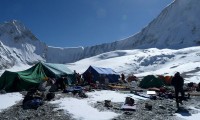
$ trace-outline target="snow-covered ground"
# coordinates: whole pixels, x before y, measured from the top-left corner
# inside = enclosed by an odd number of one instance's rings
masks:
[[[144,99],[144,98],[139,97],[132,94],[126,94],[120,93],[116,91],[110,91],[104,90],[102,91],[97,91],[88,93],[86,94],[90,97],[89,98],[83,99],[72,98],[68,97],[66,98],[62,98],[58,100],[50,102],[52,104],[59,104],[60,107],[54,110],[62,109],[71,114],[72,114],[73,118],[77,119],[78,120],[109,120],[119,115],[121,115],[108,110],[106,111],[100,111],[93,107],[92,108],[93,103],[98,102],[96,101],[110,100],[113,102],[124,102],[125,98],[125,97],[130,96],[136,100]],[[23,99],[21,94],[17,93],[9,93],[1,95],[0,96],[0,104],[1,102],[0,108],[0,112],[4,109],[8,108],[13,105],[20,101],[19,100]],[[182,119],[191,120],[198,120],[200,116],[200,113],[195,114],[191,114],[190,116],[182,114],[178,113],[180,114],[176,114],[176,116]],[[191,107],[191,109],[195,109],[199,111],[198,109]]]
[[[59,104],[60,106],[59,110],[60,109],[64,109],[65,110],[74,116],[75,119],[88,120],[97,120],[97,116],[98,116],[98,120],[108,120],[119,115],[119,114],[109,111],[100,111],[95,108],[92,107],[92,104],[97,102],[98,101],[110,100],[113,102],[124,102],[125,98],[129,96],[130,97],[134,98],[136,101],[140,99],[144,99],[146,98],[139,97],[132,94],[125,94],[114,91],[102,90],[104,91],[99,91],[91,92],[87,93],[88,97],[89,98],[84,99],[70,98],[69,97],[60,99],[55,101],[50,102],[50,103],[55,104]],[[13,105],[20,100],[23,99],[21,94],[17,93],[8,93],[6,94],[0,94],[0,103],[2,103],[0,106],[0,111]],[[87,109],[87,113],[86,115],[86,111]]]
[[[5,109],[15,104],[21,100],[22,99],[23,99],[21,94],[17,92],[18,93],[10,93],[4,94],[0,94],[0,113],[2,109]]]
[[[180,114],[176,113],[177,117],[181,118],[185,120],[199,120],[200,116],[200,113],[196,114],[189,115],[187,114],[183,114],[185,113]],[[192,109],[199,111],[200,110],[193,107],[189,107]]]
[[[104,91],[100,91],[90,92],[86,94],[90,97],[89,98],[80,100],[75,98],[65,98],[51,102],[52,103],[59,103],[60,106],[62,106],[58,109],[63,109],[70,113],[74,115],[74,118],[84,120],[104,120],[108,120],[113,118],[119,115],[119,114],[109,111],[100,111],[95,108],[92,107],[92,104],[97,102],[98,101],[110,100],[113,102],[124,102],[125,98],[128,96],[130,96],[135,99],[145,99],[131,94],[125,94],[114,91],[110,91],[102,90]],[[87,113],[86,115],[86,111],[87,109]],[[90,114],[91,113],[93,114]]]

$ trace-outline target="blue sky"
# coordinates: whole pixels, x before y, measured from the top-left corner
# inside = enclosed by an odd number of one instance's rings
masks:
[[[47,45],[59,47],[67,47],[88,46],[120,40],[129,36],[133,35],[138,32],[157,16],[166,6],[170,4],[174,0],[0,0],[0,21],[1,23],[15,19],[20,21],[34,33],[38,39],[46,43]]]

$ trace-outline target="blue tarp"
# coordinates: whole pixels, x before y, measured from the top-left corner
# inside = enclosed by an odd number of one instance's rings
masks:
[[[119,76],[120,78],[120,75],[110,68],[104,68],[100,67],[90,66],[83,74],[83,76],[87,75],[88,72],[91,72],[93,77],[93,81],[97,81],[98,79],[98,82],[101,78],[99,77],[103,77],[101,76],[108,78],[110,83],[118,82]]]

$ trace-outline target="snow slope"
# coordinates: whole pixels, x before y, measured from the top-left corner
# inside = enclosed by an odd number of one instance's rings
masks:
[[[126,75],[131,74],[133,74],[139,77],[151,74],[158,75],[173,75],[178,71],[185,77],[186,81],[187,82],[191,81],[196,82],[200,82],[200,47],[192,47],[188,48],[185,48],[176,50],[168,49],[159,49],[155,48],[145,49],[125,50],[121,50],[104,53],[99,55],[81,60],[74,63],[70,63],[66,65],[70,68],[70,69],[75,70],[78,72],[83,73],[90,65],[102,67],[107,67],[111,68],[117,72],[120,73],[125,73]]]

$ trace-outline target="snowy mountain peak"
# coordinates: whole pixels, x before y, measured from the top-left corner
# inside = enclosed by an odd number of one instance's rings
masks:
[[[173,3],[168,6],[160,13],[158,17],[157,17],[138,33],[135,35],[126,39],[123,41],[118,41],[117,44],[118,44],[120,49],[127,48],[125,49],[140,48],[154,48],[152,47],[161,48],[171,48],[176,49],[200,45],[200,24],[199,22],[200,18],[199,14],[200,8],[200,1],[198,0],[175,0]]]
[[[130,37],[120,41],[116,41],[112,43],[106,43],[98,45],[83,48],[79,47],[75,48],[68,48],[50,47],[38,40],[21,22],[14,20],[0,25],[0,52],[1,56],[0,63],[0,70],[1,66],[5,66],[8,64],[11,66],[21,62],[27,64],[36,62],[41,60],[54,63],[69,63],[77,61],[86,58],[94,56],[111,51],[122,50],[140,49],[157,48],[162,49],[166,48],[173,49],[177,49],[196,46],[200,46],[200,18],[199,14],[200,10],[200,0],[176,0],[166,7],[157,17],[138,33]]]
[[[0,69],[2,69],[14,66],[14,65],[25,64],[32,64],[39,61],[44,61],[46,48],[47,48],[46,44],[45,44],[41,42],[32,34],[30,30],[29,30],[20,22],[16,20],[14,20],[12,21],[6,22],[2,24],[0,24],[0,55],[1,53],[0,60]]]
[[[24,26],[21,22],[16,20],[11,20],[13,21],[6,22],[2,24],[0,24],[0,37],[3,36],[10,35],[8,36],[12,37],[15,42],[17,42],[21,40],[23,40],[23,38],[28,37],[30,37],[30,40],[38,40],[32,33],[31,31]]]
[[[15,29],[19,30],[18,31],[18,32],[23,31],[27,31],[28,30],[22,22],[17,20],[10,20],[12,21],[7,21],[1,25],[8,26],[6,27],[10,26],[10,28]]]

